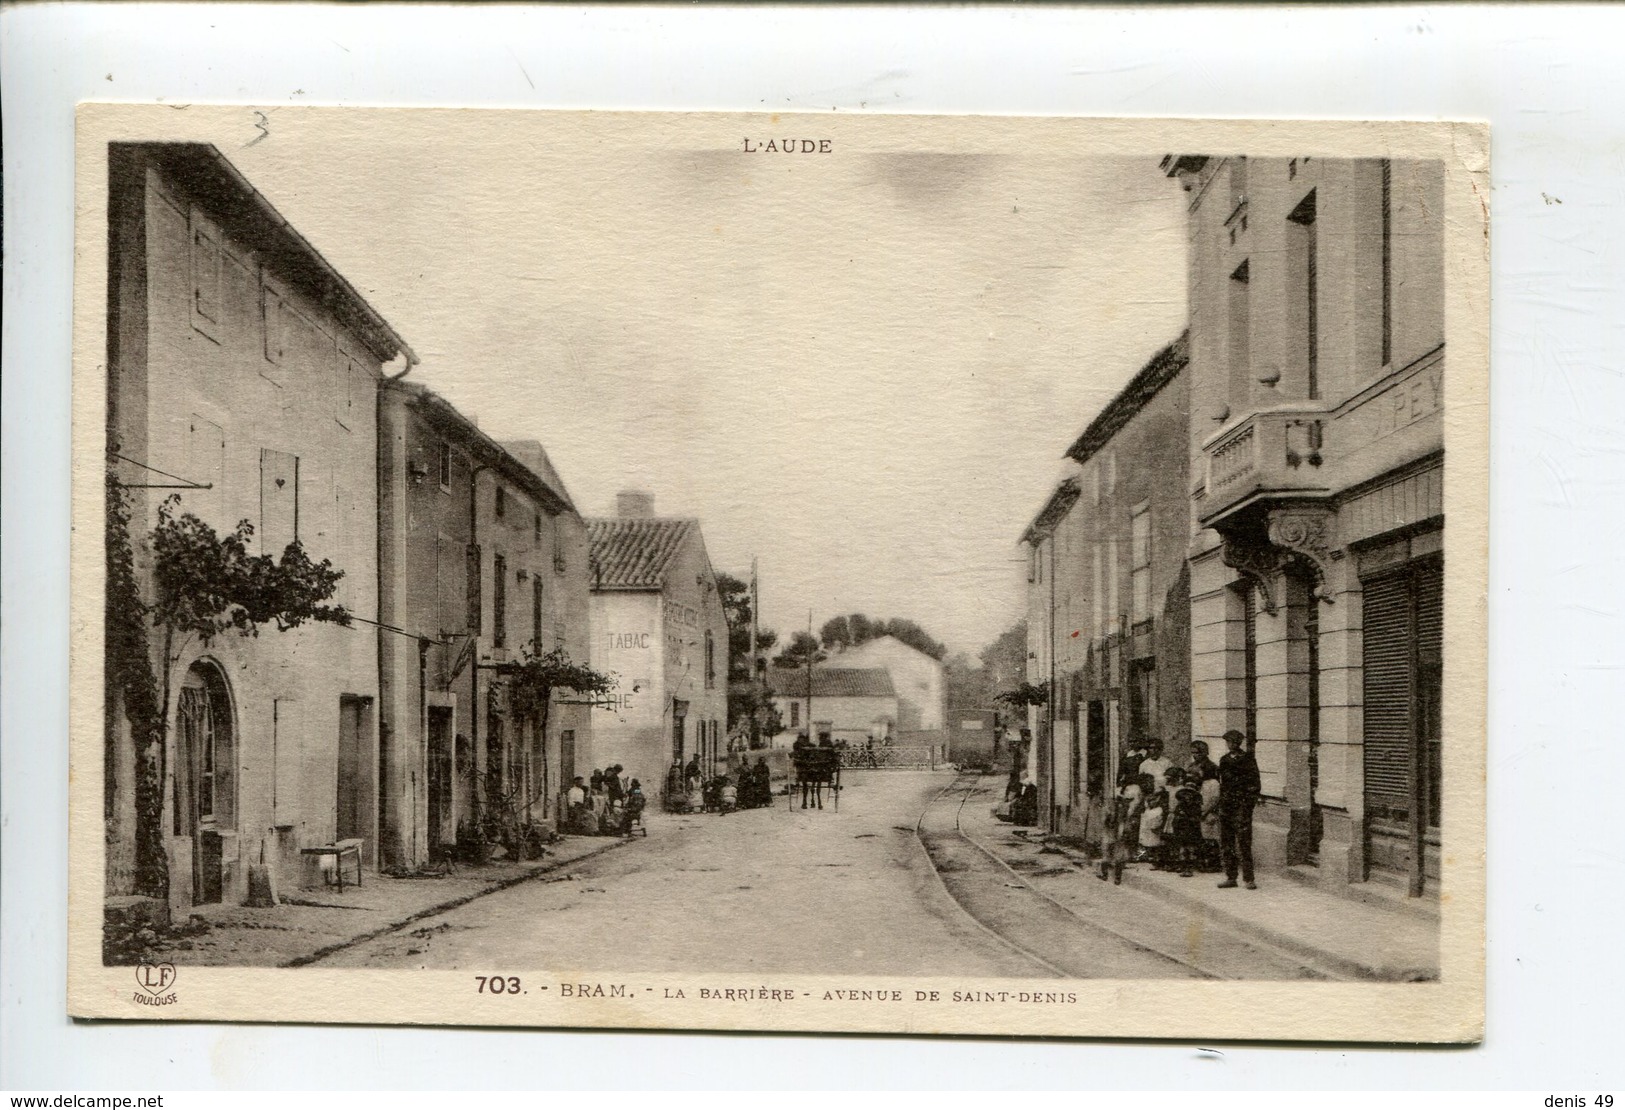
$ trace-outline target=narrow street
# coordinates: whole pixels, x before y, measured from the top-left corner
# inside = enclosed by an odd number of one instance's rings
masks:
[[[789,809],[781,796],[774,807],[721,816],[649,814],[649,837],[567,871],[526,882],[330,957],[321,966],[458,968],[537,966],[559,971],[606,969],[652,971],[930,975],[948,973],[1013,977],[1053,975],[1049,968],[992,937],[947,895],[915,837],[915,824],[930,801],[954,780],[945,772],[848,772],[838,811],[827,795],[824,810]]]
[[[838,811],[829,797],[822,811],[776,806],[724,816],[650,814],[650,835],[614,852],[490,895],[327,957],[322,966],[449,969],[539,967],[563,973],[611,969],[640,971],[1114,978],[1295,978],[1314,973],[1218,928],[1191,926],[1169,906],[1142,893],[1104,885],[1057,855],[1031,867],[1018,841],[1002,854],[987,847],[989,832],[967,817],[987,812],[997,780],[922,771],[848,772]]]

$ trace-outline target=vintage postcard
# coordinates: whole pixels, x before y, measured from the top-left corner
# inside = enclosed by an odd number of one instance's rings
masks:
[[[91,1018],[1397,1042],[1473,1042],[1483,1031],[1488,362],[1488,134],[1480,124],[769,114],[757,115],[82,104],[78,124],[70,1013]]]

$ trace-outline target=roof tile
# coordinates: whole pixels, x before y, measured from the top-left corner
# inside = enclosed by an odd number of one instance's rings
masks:
[[[852,668],[814,667],[812,697],[896,697],[895,690],[888,671],[878,668]],[[789,669],[775,668],[768,673],[768,681],[776,697],[803,698],[807,696],[808,677],[805,668]]]
[[[690,534],[697,530],[698,522],[691,519],[633,518],[595,518],[587,521],[592,563],[592,589],[659,589],[664,586],[666,572]]]

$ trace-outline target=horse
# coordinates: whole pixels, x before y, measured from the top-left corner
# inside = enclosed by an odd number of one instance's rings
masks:
[[[823,788],[826,783],[831,784],[832,795],[838,803],[839,753],[833,746],[822,745],[817,747],[805,746],[792,749],[792,762],[802,798],[802,808],[809,808],[809,798],[818,809],[823,809]]]

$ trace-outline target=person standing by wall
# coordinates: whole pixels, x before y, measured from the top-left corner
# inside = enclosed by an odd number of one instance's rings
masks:
[[[1219,808],[1221,845],[1226,878],[1217,885],[1222,888],[1236,888],[1238,870],[1247,889],[1256,889],[1252,848],[1252,816],[1261,788],[1259,770],[1253,755],[1245,749],[1246,736],[1233,728],[1223,735],[1228,750],[1219,763]]]

